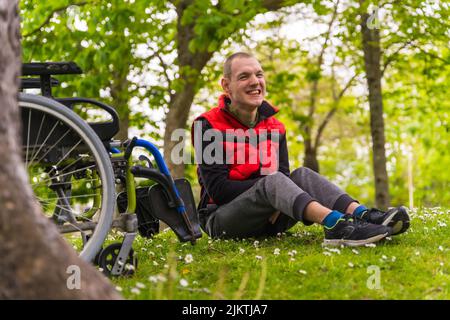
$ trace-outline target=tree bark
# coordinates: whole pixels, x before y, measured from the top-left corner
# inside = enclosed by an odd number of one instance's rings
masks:
[[[389,188],[389,184],[386,166],[386,159],[384,127],[381,76],[382,78],[380,59],[381,61],[380,38],[380,33],[378,27],[371,28],[367,25],[370,15],[363,10],[361,13],[361,22],[362,40],[364,56],[365,68],[369,94],[370,116],[371,133],[372,139],[373,166],[375,181],[375,202],[377,207],[384,209],[390,206]],[[361,7],[363,7],[365,0],[360,0]]]
[[[165,124],[166,124],[164,139],[164,157],[171,173],[174,178],[179,178],[184,176],[185,164],[175,165],[172,159],[171,154],[174,147],[180,141],[171,141],[172,133],[177,129],[184,129],[186,125],[190,110],[191,105],[198,89],[198,84],[200,80],[200,73],[214,53],[205,51],[199,52],[191,52],[189,48],[189,42],[194,38],[195,34],[194,30],[195,24],[182,24],[182,19],[184,11],[192,4],[192,0],[178,1],[176,9],[178,18],[177,23],[177,39],[178,61],[183,87],[183,91],[177,91],[173,96],[169,104],[169,110],[166,116]]]
[[[309,168],[314,171],[318,173],[320,169],[318,160],[317,159],[317,149],[313,147],[311,141],[305,141],[304,159],[304,163],[303,166]]]
[[[128,66],[125,70],[121,70],[114,72],[113,82],[111,88],[112,106],[117,112],[119,116],[119,131],[114,138],[123,141],[128,140],[128,135],[130,112],[129,102],[128,95],[128,89],[129,81],[127,80],[127,76],[129,72]]]
[[[328,47],[333,25],[337,17],[338,12],[339,0],[335,4],[332,16],[328,24],[327,32],[325,36],[325,39],[317,59],[317,63],[312,66],[312,71],[316,74],[312,81],[311,87],[309,109],[308,114],[309,120],[304,127],[305,137],[304,166],[311,169],[319,174],[319,163],[317,157],[317,152],[320,143],[321,133],[328,122],[323,122],[323,127],[321,126],[317,132],[315,140],[313,136],[314,117],[317,104],[317,99],[319,92],[319,82],[321,78],[325,52]],[[330,117],[333,115],[333,112]]]
[[[17,104],[18,81],[21,67],[20,54],[21,53],[18,8],[18,1],[0,0],[0,80],[0,158],[0,299],[119,299],[120,297],[109,282],[92,266],[79,258],[74,251],[62,238],[54,225],[45,218],[34,198],[21,157],[21,147],[19,129],[19,112]],[[69,285],[70,277],[77,272],[71,273],[70,265],[79,268],[79,288]]]

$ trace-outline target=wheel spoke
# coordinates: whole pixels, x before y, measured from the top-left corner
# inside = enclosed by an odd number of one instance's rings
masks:
[[[59,122],[60,121],[57,121],[41,145],[38,150],[33,156],[29,163],[27,164],[29,168],[30,167],[34,160],[37,155],[43,147],[52,134],[53,132],[56,128]]]

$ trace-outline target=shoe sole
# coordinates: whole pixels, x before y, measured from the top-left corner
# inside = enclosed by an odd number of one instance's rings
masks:
[[[353,247],[362,246],[376,242],[383,239],[384,238],[390,234],[387,231],[386,233],[377,235],[366,239],[359,240],[337,239],[324,239],[323,246],[341,246],[341,245]]]
[[[391,235],[395,235],[400,234],[404,232],[409,228],[410,224],[410,219],[406,209],[399,209],[401,210],[396,210],[393,212],[391,214],[382,224],[383,225],[392,228]]]

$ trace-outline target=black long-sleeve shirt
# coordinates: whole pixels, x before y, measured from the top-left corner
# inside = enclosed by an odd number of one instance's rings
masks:
[[[207,204],[211,197],[216,205],[222,205],[231,201],[250,188],[260,179],[264,177],[258,170],[245,180],[235,180],[229,179],[229,165],[227,165],[225,161],[220,162],[219,164],[215,163],[211,164],[202,163],[198,165],[198,172],[199,182],[202,187],[201,196],[201,200],[199,204],[199,209],[204,208]],[[279,147],[278,170],[287,176],[290,174],[287,144],[286,139],[286,134],[284,133],[280,136]],[[211,124],[203,117],[196,121],[202,121],[202,136],[207,129],[212,129]],[[213,141],[202,141],[201,152]]]

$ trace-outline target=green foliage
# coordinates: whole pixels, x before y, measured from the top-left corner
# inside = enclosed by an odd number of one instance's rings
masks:
[[[210,0],[199,0],[193,2],[184,12],[181,21],[182,25],[195,25],[194,28],[195,35],[189,43],[189,50],[194,53],[200,51],[215,52],[221,48],[223,42],[231,36],[238,40],[240,33],[235,34],[236,31],[244,28],[249,21],[261,10],[261,1],[236,0],[219,2],[214,6]]]

